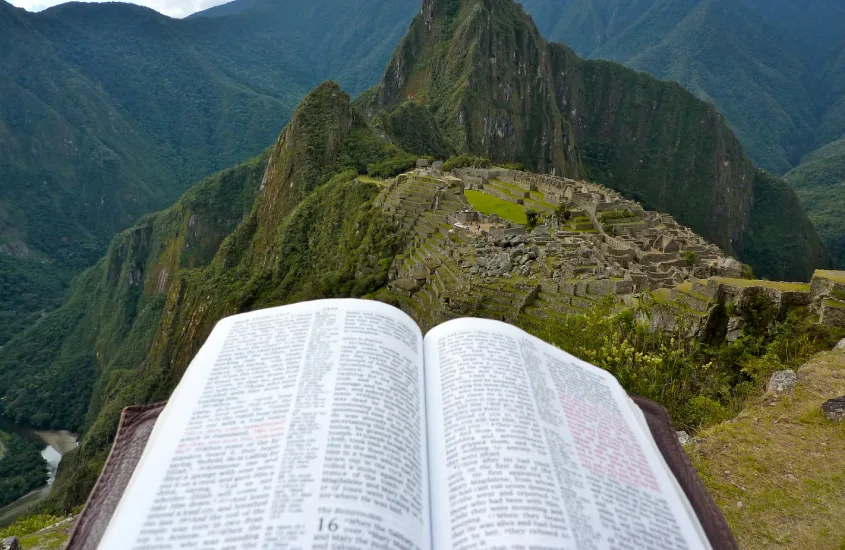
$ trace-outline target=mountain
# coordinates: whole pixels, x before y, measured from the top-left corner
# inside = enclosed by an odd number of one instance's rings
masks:
[[[374,183],[361,181],[355,176],[381,164],[407,168],[404,152],[375,135],[336,84],[326,83],[307,95],[272,149],[257,158],[203,181],[169,209],[149,216],[114,240],[106,257],[76,280],[68,300],[11,341],[0,358],[0,387],[4,388],[3,415],[35,426],[62,425],[87,431],[85,447],[68,459],[57,492],[67,503],[83,501],[102,461],[123,405],[166,398],[216,321],[225,315],[270,305],[330,296],[359,296],[384,286],[397,243],[395,226],[372,205],[381,188]]]
[[[409,101],[429,112],[431,118],[456,149],[486,156],[498,162],[520,162],[539,171],[586,178],[635,197],[650,208],[671,213],[678,220],[753,266],[756,272],[777,279],[807,279],[814,268],[829,261],[818,237],[788,185],[757,170],[718,111],[675,84],[663,82],[613,63],[581,60],[567,46],[546,43],[527,14],[510,1],[435,2],[427,0],[393,57],[380,84],[357,99],[357,105],[371,117],[405,107]],[[393,138],[403,144],[401,132]],[[793,221],[784,225],[784,216]]]
[[[814,152],[845,137],[845,34],[845,3],[820,0],[797,2],[786,0],[575,0],[526,0],[524,4],[547,38],[568,44],[584,57],[614,60],[662,79],[677,81],[701,98],[713,102],[725,116],[754,162],[777,175],[798,168],[804,158],[815,159]],[[799,190],[801,201],[813,220],[824,225],[822,239],[839,264],[845,266],[838,224],[831,220],[845,215],[837,200],[825,192],[825,205]]]
[[[124,406],[166,399],[216,322],[224,315],[322,297],[367,296],[392,302],[412,312],[419,306],[428,320],[472,312],[497,317],[541,307],[537,318],[565,323],[567,312],[587,313],[600,299],[566,294],[561,290],[543,291],[524,260],[518,279],[496,283],[464,277],[463,265],[438,265],[429,248],[431,238],[457,255],[463,246],[449,238],[447,215],[462,211],[462,187],[442,189],[439,182],[392,177],[414,166],[417,158],[395,144],[427,151],[468,151],[564,175],[599,180],[640,199],[647,208],[671,207],[682,223],[694,223],[767,274],[806,278],[813,265],[825,263],[823,251],[788,185],[756,170],[717,111],[675,84],[662,82],[612,63],[581,60],[565,46],[547,44],[521,8],[507,0],[427,0],[386,68],[382,83],[353,103],[336,83],[322,83],[305,97],[272,147],[251,160],[203,180],[170,208],[144,217],[113,239],[102,259],[74,280],[64,303],[15,336],[0,351],[0,413],[29,426],[72,428],[84,434],[82,445],[66,457],[54,489],[53,506],[71,509],[85,500],[106,457]],[[673,396],[691,423],[711,401],[732,395],[732,389],[691,383],[688,396]],[[449,291],[432,300],[426,292],[408,298],[399,283],[423,266],[428,287]],[[253,91],[272,83],[253,72],[236,73],[234,65],[219,71]],[[247,15],[253,6],[236,15],[188,18],[196,28]],[[682,273],[677,266],[651,266],[651,275],[671,282]],[[607,236],[594,227],[614,220],[573,219],[576,233],[588,224],[598,240]],[[691,234],[668,219],[651,212],[654,228],[670,226],[681,235]],[[600,291],[618,283],[606,274],[588,283]],[[722,374],[735,385],[742,370],[731,365]],[[180,25],[168,20],[162,31],[187,36]],[[686,260],[676,260],[689,276],[697,268]],[[527,193],[551,214],[556,208]],[[193,42],[192,52],[216,49]],[[692,373],[710,359],[682,368]],[[213,67],[223,67],[204,54],[196,53]],[[565,266],[544,265],[560,275]],[[535,275],[545,269],[535,260]]]
[[[113,3],[68,3],[34,14],[0,1],[0,134],[0,344],[60,302],[72,275],[96,262],[117,232],[132,225],[141,215],[170,206],[193,181],[257,154],[271,144],[295,106],[308,91],[326,78],[337,78],[353,90],[362,90],[376,82],[416,7],[415,2],[393,3],[322,0],[302,6],[257,0],[244,6],[226,5],[238,14],[200,13],[188,20],[174,20],[137,5]]]
[[[840,267],[845,267],[845,137],[819,149],[806,157],[799,166],[788,173],[785,178],[794,188],[809,214],[811,219]]]
[[[318,0],[307,2],[282,2],[274,0],[236,0],[193,14],[184,23],[196,40],[205,42],[209,49],[236,60],[238,65],[245,63],[265,72],[279,72],[268,60],[282,57],[308,73],[314,80],[310,88],[328,78],[334,79],[354,95],[372,86],[378,79],[395,46],[406,32],[408,23],[419,8],[418,0],[398,0],[390,2],[375,0]],[[233,54],[225,48],[243,49],[243,53]]]
[[[781,174],[796,166],[803,156],[817,147],[842,136],[845,126],[835,113],[835,106],[843,100],[841,74],[831,69],[841,51],[841,38],[845,29],[845,5],[821,0],[796,3],[782,0],[640,0],[629,2],[614,0],[528,0],[525,4],[547,38],[571,45],[582,56],[614,60],[661,78],[679,82],[702,98],[712,101],[725,114],[753,159],[767,170]]]
[[[271,128],[278,128],[288,118],[292,102],[257,93],[226,76],[183,40],[182,36],[171,28],[171,20],[143,7],[113,4],[68,4],[34,15],[0,2],[0,70],[4,76],[0,85],[0,265],[0,318],[10,320],[0,328],[0,345],[30,318],[59,299],[71,275],[97,261],[116,232],[134,223],[141,215],[172,204],[190,182],[258,152],[274,140]],[[30,289],[23,298],[16,293],[19,288]]]

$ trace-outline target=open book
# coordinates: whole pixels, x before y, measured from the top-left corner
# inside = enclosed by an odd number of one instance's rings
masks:
[[[99,548],[257,548],[526,549],[690,549],[711,548],[696,516],[656,446],[642,414],[611,375],[505,323],[465,318],[441,324],[424,336],[411,318],[394,307],[364,300],[322,300],[238,315],[220,321],[190,366],[158,421]]]

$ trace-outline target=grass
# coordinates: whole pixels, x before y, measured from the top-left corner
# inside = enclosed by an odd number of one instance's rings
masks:
[[[466,190],[464,194],[471,206],[477,211],[485,215],[496,214],[506,220],[523,225],[527,223],[525,212],[523,207],[514,203],[495,197],[479,191]]]
[[[840,302],[833,300],[825,300],[824,302],[825,306],[834,308],[839,309],[845,309],[845,303]]]
[[[358,175],[357,178],[360,182],[365,183],[370,183],[375,184],[381,186],[386,186],[385,180],[375,178],[365,175]]]
[[[820,278],[827,279],[839,283],[845,284],[845,271],[839,271],[819,270],[815,272],[815,276]]]
[[[726,284],[732,286],[745,288],[752,287],[759,287],[770,288],[783,291],[804,292],[810,292],[810,284],[755,280],[721,277],[714,277],[710,280],[720,284]]]
[[[67,521],[62,517],[43,514],[25,517],[18,520],[12,525],[4,529],[0,529],[0,539],[12,536],[19,537],[23,550],[56,550],[63,547],[76,523],[76,519]]]
[[[824,401],[845,394],[845,352],[820,353],[799,370],[800,381],[793,393],[776,398],[767,396],[754,403],[732,420],[703,431],[695,445],[687,449],[706,485],[722,509],[741,547],[748,550],[763,549],[845,549],[845,468],[845,422],[832,423],[823,416],[820,406]]]
[[[650,292],[655,302],[660,303],[668,303],[671,299],[671,289],[665,288],[661,288]]]

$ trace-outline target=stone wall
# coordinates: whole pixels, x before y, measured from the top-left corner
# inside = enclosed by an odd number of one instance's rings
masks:
[[[845,302],[842,302],[834,300],[825,300],[821,302],[820,315],[820,323],[827,326],[838,327],[845,328]]]

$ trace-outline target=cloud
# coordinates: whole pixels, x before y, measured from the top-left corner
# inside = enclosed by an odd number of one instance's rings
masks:
[[[229,0],[137,0],[132,3],[148,7],[168,16],[178,18],[185,17],[193,13],[221,4],[225,3]],[[37,12],[65,2],[61,0],[49,0],[45,3],[44,0],[11,0],[11,4],[33,12]],[[93,0],[96,1],[109,1],[107,0]]]

